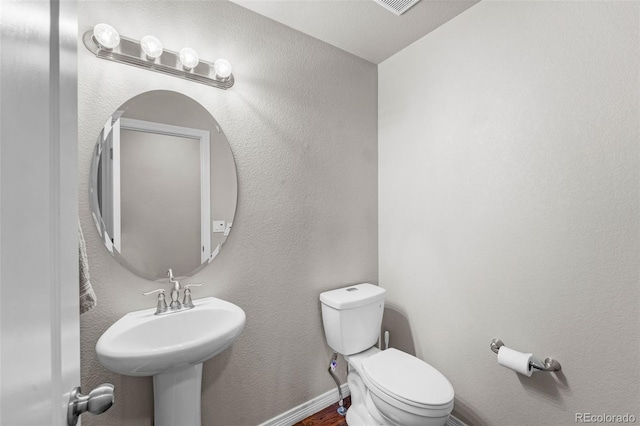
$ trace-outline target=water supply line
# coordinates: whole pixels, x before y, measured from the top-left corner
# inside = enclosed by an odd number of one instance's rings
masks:
[[[328,370],[329,373],[335,382],[338,390],[339,396],[339,406],[337,410],[338,414],[342,416],[346,415],[347,410],[344,406],[344,400],[341,389],[340,382],[335,374],[335,370],[337,366],[337,359],[338,355],[335,351],[330,362]]]

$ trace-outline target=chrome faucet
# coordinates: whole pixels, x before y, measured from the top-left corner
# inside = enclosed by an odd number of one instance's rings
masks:
[[[155,314],[156,315],[165,314],[163,313],[168,313],[168,307],[166,303],[165,293],[165,289],[158,289],[151,291],[142,293],[144,296],[149,295],[157,292],[160,294],[158,295],[157,308]]]
[[[152,291],[141,293],[146,296],[155,293],[159,293],[158,296],[157,308],[155,314],[158,315],[182,311],[190,309],[194,307],[192,300],[190,287],[200,286],[204,283],[185,284],[183,288],[173,275],[172,269],[169,269],[167,273],[169,280],[172,285],[170,293],[171,301],[167,307],[165,292],[165,289],[157,289]],[[179,300],[180,291],[184,289],[184,296],[182,304]]]
[[[179,293],[182,288],[178,280],[175,279],[172,272],[172,269],[169,269],[167,273],[169,280],[173,285],[173,287],[170,294],[171,298],[170,308],[173,310],[177,310],[181,309],[182,305],[179,299]]]
[[[202,286],[203,283],[195,283],[191,284],[188,284],[184,285],[184,296],[182,304],[183,309],[189,309],[194,307],[191,295],[191,292],[190,287],[197,287]]]

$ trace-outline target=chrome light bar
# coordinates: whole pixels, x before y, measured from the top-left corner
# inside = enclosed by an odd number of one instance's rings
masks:
[[[92,31],[87,31],[83,37],[83,42],[87,49],[93,53],[96,57],[146,69],[160,73],[170,75],[225,90],[231,88],[234,84],[234,77],[232,73],[226,78],[217,77],[213,63],[201,59],[193,69],[184,68],[178,53],[164,48],[160,57],[154,59],[147,56],[142,49],[140,42],[120,35],[120,43],[115,47],[111,49],[103,47],[95,38]]]

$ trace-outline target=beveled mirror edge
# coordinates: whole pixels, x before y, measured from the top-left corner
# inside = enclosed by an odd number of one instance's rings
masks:
[[[93,221],[99,236],[105,248],[116,261],[123,267],[141,278],[155,282],[168,282],[165,271],[156,275],[148,274],[135,267],[122,256],[114,247],[100,212],[97,189],[100,158],[106,137],[104,136],[107,129],[111,130],[115,122],[123,115],[124,111],[120,107],[107,120],[101,130],[93,150],[89,176],[90,181],[88,190],[90,208]],[[217,120],[209,112],[209,115],[215,124],[216,131],[226,142],[233,165],[233,172],[235,184],[235,191],[233,211],[231,215],[231,221],[227,222],[228,228],[224,235],[224,240],[211,247],[210,256],[202,261],[199,265],[187,273],[175,277],[181,279],[190,277],[198,273],[218,256],[230,233],[231,226],[235,219],[238,201],[238,180],[234,154],[225,134]],[[170,93],[185,97],[194,102],[208,112],[206,108],[194,99],[179,92],[168,90],[153,90],[141,93],[126,100],[122,105],[141,95],[157,92]]]

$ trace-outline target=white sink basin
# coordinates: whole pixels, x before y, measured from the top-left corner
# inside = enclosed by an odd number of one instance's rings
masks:
[[[107,369],[124,375],[137,376],[152,376],[199,364],[218,354],[228,347],[242,331],[246,318],[244,311],[236,305],[213,297],[195,300],[193,309],[162,315],[155,315],[156,308],[132,312],[124,316],[112,325],[99,339],[96,346],[97,357]]]

